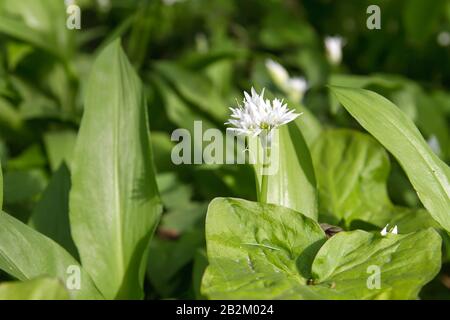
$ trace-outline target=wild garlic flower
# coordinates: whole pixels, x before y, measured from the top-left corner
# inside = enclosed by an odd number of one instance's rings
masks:
[[[276,99],[272,101],[264,98],[264,88],[259,95],[252,87],[251,91],[251,95],[244,91],[244,95],[243,106],[239,105],[235,108],[230,108],[232,113],[229,120],[229,121],[224,124],[229,124],[234,127],[228,128],[228,130],[233,131],[240,135],[246,135],[255,137],[259,136],[264,145],[268,144],[270,147],[271,136],[272,130],[280,126],[288,123],[297,118],[300,114],[294,113],[294,111],[288,109],[287,105],[282,100]]]
[[[388,231],[389,224],[387,224],[382,230],[380,233],[382,236],[386,236],[388,233],[393,234],[398,234],[398,229],[396,224],[392,229],[391,227]]]
[[[277,85],[281,87],[286,83],[289,81],[289,75],[286,69],[279,63],[271,59],[267,59],[265,63],[265,65],[272,79],[275,83]]]
[[[336,65],[340,63],[342,59],[342,48],[344,44],[344,42],[343,38],[338,36],[332,37],[329,36],[325,38],[325,45],[326,51],[328,58],[331,63]]]
[[[272,79],[277,86],[282,90],[292,99],[296,101],[300,101],[303,97],[308,88],[308,84],[305,78],[301,77],[290,77],[288,72],[282,65],[275,61],[271,59],[266,59],[265,65]]]
[[[294,77],[290,78],[287,84],[287,87],[290,94],[290,96],[293,100],[300,101],[303,97],[306,91],[308,90],[309,86],[305,78],[301,77]]]

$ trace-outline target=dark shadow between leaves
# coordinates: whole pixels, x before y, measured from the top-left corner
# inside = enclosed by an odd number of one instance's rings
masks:
[[[312,264],[317,253],[324,243],[325,243],[326,239],[322,239],[313,243],[303,250],[303,251],[299,256],[296,261],[296,265],[299,273],[302,277],[306,279],[310,279],[312,277],[311,274],[311,270]]]
[[[288,130],[292,140],[294,149],[300,165],[304,172],[309,182],[312,186],[316,186],[316,181],[314,173],[314,168],[312,163],[312,159],[309,153],[304,150],[309,150],[303,135],[295,122],[288,125]]]

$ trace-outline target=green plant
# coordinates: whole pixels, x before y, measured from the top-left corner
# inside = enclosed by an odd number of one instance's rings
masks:
[[[401,0],[376,2],[382,11],[381,30],[366,28],[367,9],[374,1],[260,0],[75,0],[81,14],[81,29],[68,28],[68,0],[1,0],[0,11],[0,299],[449,299],[450,259],[450,82],[449,45],[450,1]],[[255,151],[267,160],[277,159],[276,163],[227,163],[225,154],[242,152],[248,161]],[[251,135],[230,148],[226,143],[231,117],[234,128]],[[236,107],[244,105],[253,99],[257,107],[243,118]],[[255,87],[254,98],[241,94]],[[264,88],[268,102],[258,100]]]

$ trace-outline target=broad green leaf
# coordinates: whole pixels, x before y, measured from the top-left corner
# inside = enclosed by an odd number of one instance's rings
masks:
[[[8,282],[4,282],[0,284],[0,300],[69,300],[69,294],[60,280],[55,278],[44,277],[40,278],[37,278],[21,282],[22,281]]]
[[[332,87],[331,89],[338,99],[351,115],[389,151],[395,156],[405,171],[423,204],[433,217],[446,231],[450,230],[450,169],[431,149],[411,120],[391,102],[379,95],[368,90],[339,87]]]
[[[397,75],[381,74],[376,74],[369,76],[364,76],[342,75],[340,74],[331,76],[330,84],[345,87],[354,87],[364,89],[376,89],[377,93],[388,94],[387,98],[394,102],[418,127],[422,133],[428,140],[433,139],[437,142],[435,153],[446,160],[450,146],[449,144],[450,136],[444,113],[439,102],[432,96],[428,94],[416,83],[406,78]],[[340,106],[338,101],[334,95],[330,92],[332,108],[336,109]]]
[[[291,106],[296,110],[297,113],[303,114],[295,120],[296,124],[301,127],[301,131],[304,136],[304,138],[309,147],[311,147],[313,143],[318,137],[322,131],[322,126],[318,120],[310,110],[303,105],[294,103],[287,104]]]
[[[387,193],[386,182],[389,172],[389,159],[387,153],[372,137],[356,131],[346,130],[328,130],[323,133],[315,143],[311,153],[314,161],[314,166],[318,183],[319,197],[319,211],[329,223],[337,223],[342,220],[348,225],[356,218],[379,226],[384,224],[389,217],[392,206]]]
[[[68,251],[73,257],[78,258],[78,253],[73,241],[70,233],[69,214],[69,205],[70,177],[70,173],[66,165],[63,163],[53,176],[50,181],[40,200],[36,205],[33,211],[28,224],[33,228],[56,242]]]
[[[416,299],[422,286],[431,281],[441,268],[441,238],[435,230],[430,228],[419,232],[402,235],[390,235],[383,237],[377,233],[373,234],[362,231],[345,232],[339,233],[326,242],[315,257],[312,267],[314,282],[317,286],[333,288],[328,291],[328,298],[337,299]],[[375,270],[380,270],[380,284],[379,289],[369,286],[377,284],[368,277],[375,275]]]
[[[72,159],[72,189],[70,195],[70,218],[72,235],[79,252],[82,263],[106,298],[143,298],[143,284],[148,252],[148,245],[160,216],[161,206],[155,179],[145,97],[141,83],[120,46],[120,41],[116,40],[101,53],[94,64],[87,88],[85,99],[85,109]]]
[[[306,284],[311,275],[310,268],[316,253],[325,240],[325,234],[315,221],[297,212],[287,208],[270,204],[261,204],[233,198],[216,198],[210,203],[206,221],[207,252],[209,263],[202,280],[202,294],[214,299],[270,299],[282,296],[296,287],[304,288],[305,297],[312,297],[312,292]]]
[[[69,290],[73,297],[79,299],[101,299],[102,297],[96,288],[89,275],[84,271],[76,260],[62,248],[50,239],[17,220],[6,213],[0,212],[0,269],[6,272],[19,280],[23,281],[44,275],[58,278],[65,283],[70,280],[69,277],[76,275],[71,268],[80,268],[80,289]]]
[[[202,293],[213,299],[415,299],[421,287],[432,279],[439,272],[441,260],[441,239],[435,230],[429,229],[403,235],[388,234],[385,238],[378,233],[370,233],[362,231],[341,232],[326,241],[324,233],[315,221],[295,211],[282,207],[228,198],[217,198],[211,202],[208,212],[206,226],[207,251],[209,263],[202,281]],[[370,287],[372,270],[377,267],[380,272],[381,280],[379,288]]]
[[[324,131],[312,148],[312,153],[318,184],[320,221],[332,224],[339,224],[344,226],[348,229],[360,228],[365,229],[375,229],[379,230],[387,224],[397,224],[401,233],[411,232],[430,227],[438,227],[427,211],[418,209],[410,209],[394,206],[387,193],[387,181],[390,167],[388,155],[381,145],[370,136],[357,131],[341,129]]]
[[[287,207],[300,212],[311,218],[317,220],[317,201],[316,182],[311,158],[308,147],[297,123],[291,123],[278,129],[278,135],[275,134],[272,148],[274,153],[278,152],[270,166],[267,177],[268,183],[267,202]],[[262,177],[262,170],[261,165],[257,163],[255,167],[258,184],[261,185]],[[257,142],[260,148],[260,143]]]

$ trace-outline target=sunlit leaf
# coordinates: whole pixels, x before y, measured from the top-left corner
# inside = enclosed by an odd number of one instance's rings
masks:
[[[21,282],[17,281],[15,282],[4,282],[0,284],[0,300],[69,300],[69,294],[60,280],[53,278],[43,277],[41,278],[37,278]]]
[[[376,93],[367,90],[341,87],[331,87],[332,91],[350,114],[390,152],[395,156],[408,176],[418,195],[425,207],[433,217],[445,230],[450,230],[450,169],[431,149],[411,120],[391,102]]]
[[[307,216],[316,220],[318,212],[317,207],[317,196],[315,175],[309,150],[297,123],[293,122],[278,129],[278,135],[274,135],[273,148],[273,153],[278,152],[274,157],[267,172],[268,185],[267,198],[267,202],[287,207],[303,213]],[[257,173],[258,184],[261,185],[263,171],[260,162],[256,162],[255,169]],[[260,148],[260,143],[256,142]]]
[[[101,299],[101,295],[96,288],[90,277],[83,269],[76,260],[61,247],[50,239],[17,220],[6,213],[0,212],[0,268],[14,277],[22,281],[45,275],[58,278],[65,284],[71,275],[77,276],[77,274],[71,272],[72,268],[79,269],[80,285],[79,289],[73,288],[69,292],[74,298],[81,299]]]
[[[378,233],[370,233],[362,231],[341,232],[326,241],[324,232],[315,221],[295,211],[282,207],[228,198],[216,198],[210,205],[207,216],[206,227],[207,250],[209,263],[203,278],[202,293],[213,299],[411,299],[416,299],[420,288],[432,279],[440,269],[441,257],[441,238],[432,228],[404,235],[388,235],[384,237]],[[379,284],[371,278],[376,271],[379,276]]]
[[[91,275],[97,286],[106,298],[143,298],[143,283],[148,251],[148,245],[161,213],[161,206],[155,180],[145,98],[141,83],[121,48],[120,41],[116,40],[101,53],[94,64],[85,98],[85,109],[72,161],[72,189],[70,195],[70,218],[72,235],[77,246],[83,266]]]

